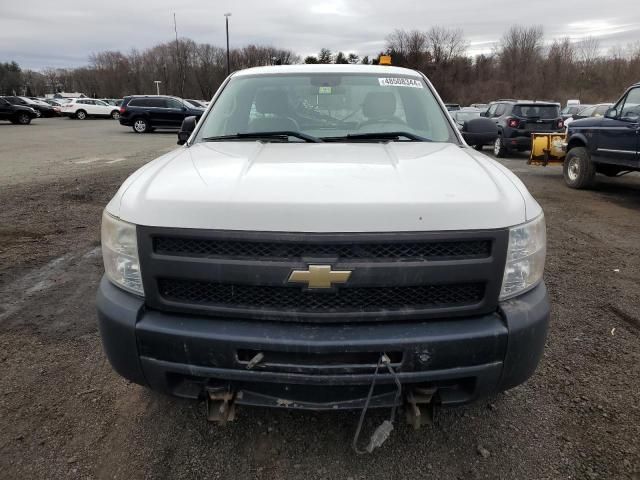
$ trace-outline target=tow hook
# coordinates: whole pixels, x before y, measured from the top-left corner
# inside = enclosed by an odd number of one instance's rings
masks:
[[[206,401],[207,415],[207,421],[214,422],[223,425],[235,419],[235,407],[236,393],[227,388],[219,388],[217,389],[207,389]]]
[[[408,392],[406,399],[407,403],[406,408],[406,420],[407,424],[412,425],[416,431],[423,425],[433,423],[435,412],[435,405],[433,401],[433,397],[436,391],[435,387],[430,388],[414,388]]]

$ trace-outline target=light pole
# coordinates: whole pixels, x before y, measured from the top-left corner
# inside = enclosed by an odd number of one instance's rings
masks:
[[[160,95],[159,86],[162,82],[157,80],[153,82],[156,84],[157,95]]]
[[[229,13],[225,13],[224,16],[225,16],[226,30],[226,44],[227,50],[226,48],[227,62],[227,75],[230,75],[230,62],[229,41],[229,17],[233,14]]]

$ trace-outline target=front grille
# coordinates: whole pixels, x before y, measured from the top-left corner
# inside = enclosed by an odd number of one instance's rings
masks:
[[[147,308],[157,310],[234,319],[313,322],[401,321],[470,316],[496,312],[506,257],[509,230],[357,233],[312,233],[223,231],[137,226],[138,248]],[[307,271],[311,265],[325,265],[334,270],[350,270],[352,274],[346,283],[334,285],[334,289],[314,290],[288,281],[293,270]]]
[[[383,287],[342,288],[334,292],[315,292],[301,289],[297,287],[287,287],[256,285],[235,285],[179,279],[158,279],[159,294],[167,300],[182,303],[228,307],[293,311],[337,313],[343,311],[372,311],[456,307],[478,303],[482,300],[484,293],[484,285],[480,283]]]
[[[491,242],[487,240],[380,243],[350,243],[346,244],[326,243],[313,244],[307,243],[272,242],[259,242],[232,240],[215,240],[209,239],[161,236],[154,238],[153,246],[156,254],[205,258],[264,259],[268,260],[328,257],[341,259],[410,260],[438,260],[480,258],[490,257],[491,249]]]

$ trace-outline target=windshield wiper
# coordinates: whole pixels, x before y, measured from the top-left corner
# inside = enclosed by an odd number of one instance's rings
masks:
[[[229,135],[206,137],[202,141],[223,141],[247,139],[278,139],[282,141],[288,141],[288,137],[293,137],[301,139],[307,142],[320,143],[323,141],[318,138],[301,132],[289,131],[270,131],[268,132],[256,132],[238,133]]]
[[[340,141],[347,140],[345,141],[354,140],[392,140],[396,141],[400,139],[400,137],[404,137],[412,141],[431,142],[431,140],[409,132],[403,132],[400,131],[396,132],[383,132],[371,133],[349,134],[345,136],[331,137],[322,137],[323,141]]]

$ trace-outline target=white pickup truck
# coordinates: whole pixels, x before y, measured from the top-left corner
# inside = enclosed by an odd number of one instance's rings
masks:
[[[493,121],[483,118],[471,120],[459,131],[430,82],[419,72],[396,67],[355,65],[303,65],[253,68],[234,73],[221,86],[201,120],[186,118],[179,136],[180,148],[152,161],[130,176],[105,208],[102,223],[102,246],[106,273],[98,290],[97,308],[104,349],[115,370],[132,381],[181,397],[208,399],[210,419],[230,420],[236,404],[326,410],[407,405],[415,420],[425,405],[457,405],[515,386],[532,375],[543,351],[549,318],[549,302],[543,279],[546,245],[544,212],[517,177],[497,162],[469,147],[475,136],[496,134]]]

